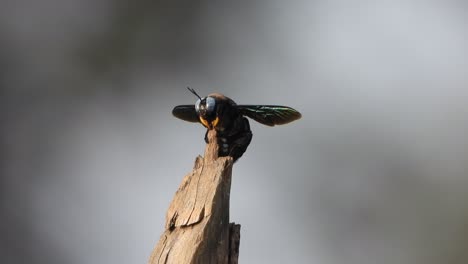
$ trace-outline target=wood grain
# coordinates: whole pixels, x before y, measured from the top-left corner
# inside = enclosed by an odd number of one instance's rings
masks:
[[[240,235],[240,225],[229,224],[229,202],[233,162],[231,157],[218,157],[218,146],[216,140],[216,132],[212,129],[208,134],[209,143],[206,147],[204,157],[197,156],[193,170],[184,177],[167,211],[165,229],[153,251],[149,260],[148,264],[177,263],[220,263],[233,264],[238,262]]]

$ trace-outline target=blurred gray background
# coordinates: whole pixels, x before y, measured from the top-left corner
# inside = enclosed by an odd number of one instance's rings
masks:
[[[0,154],[0,263],[146,263],[153,248],[163,230],[165,212],[184,175],[191,170],[195,157],[204,151],[203,126],[175,119],[170,113],[174,105],[192,103],[197,99],[184,88],[189,85],[203,95],[218,91],[243,104],[282,104],[291,106],[302,112],[304,118],[289,125],[270,128],[251,121],[254,138],[246,154],[234,165],[231,199],[231,221],[242,224],[240,263],[354,263],[358,264],[391,263],[466,263],[468,256],[468,64],[468,6],[465,1],[351,1],[327,0],[305,1],[237,1],[15,0],[5,0],[0,9]]]

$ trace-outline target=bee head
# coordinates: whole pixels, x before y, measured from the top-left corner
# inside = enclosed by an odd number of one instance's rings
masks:
[[[211,129],[217,125],[219,120],[217,116],[216,111],[217,107],[215,98],[210,96],[209,96],[202,98],[192,89],[188,87],[187,87],[192,93],[198,97],[198,99],[195,104],[195,108],[196,112],[199,117],[202,124],[206,127]]]
[[[214,120],[216,117],[216,102],[214,98],[209,96],[197,100],[195,104],[195,109],[198,115],[202,118],[210,122]]]

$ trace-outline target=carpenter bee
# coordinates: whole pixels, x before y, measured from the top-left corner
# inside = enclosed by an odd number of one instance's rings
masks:
[[[248,119],[243,116],[246,116],[260,123],[268,126],[281,125],[291,122],[300,118],[301,114],[291,107],[276,105],[238,105],[231,99],[219,93],[214,93],[202,98],[192,88],[186,87],[189,91],[199,98],[194,105],[180,105],[175,107],[172,112],[174,116],[180,119],[191,122],[199,122],[208,129],[204,140],[208,143],[207,135],[209,130],[216,129],[219,148],[219,156],[231,156],[235,161],[243,155],[251,141],[252,135]]]

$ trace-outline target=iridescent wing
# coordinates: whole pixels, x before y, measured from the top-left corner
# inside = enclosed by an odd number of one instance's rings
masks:
[[[285,106],[273,105],[238,105],[238,108],[241,113],[242,114],[253,119],[258,122],[269,126],[280,125],[288,123],[296,120],[301,118],[301,114],[293,108]]]
[[[173,115],[178,118],[189,122],[200,122],[199,118],[196,112],[195,107],[194,105],[181,105],[174,107],[174,108],[172,112]]]

